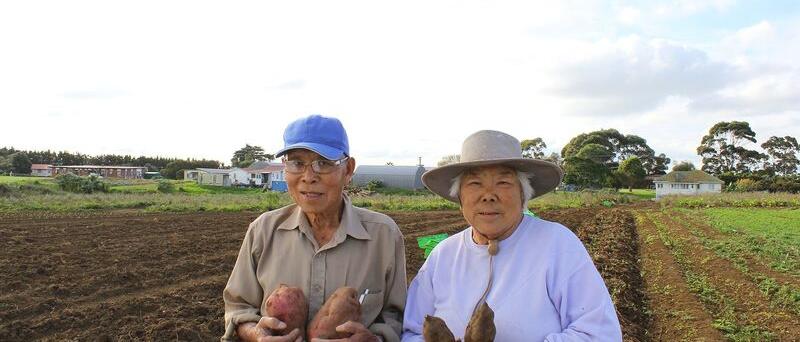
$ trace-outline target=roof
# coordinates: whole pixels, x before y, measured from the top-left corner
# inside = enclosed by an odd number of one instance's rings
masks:
[[[207,173],[216,174],[228,174],[233,171],[235,170],[231,169],[222,169],[204,168],[199,168],[196,170],[202,171]]]
[[[718,183],[722,184],[724,182],[717,178],[701,170],[694,170],[692,171],[673,171],[659,178],[655,179],[656,182],[685,183]]]
[[[147,169],[143,166],[109,166],[87,165],[58,165],[60,166],[53,166],[57,168],[78,169]]]
[[[247,169],[259,169],[267,167],[278,166],[283,166],[283,164],[281,163],[274,163],[267,161],[256,161],[249,165]]]
[[[361,165],[356,168],[354,173],[358,175],[410,175],[415,176],[420,168],[420,166],[402,166],[380,165]]]
[[[32,164],[31,167],[32,170],[37,170],[48,169],[52,166],[48,164]]]
[[[251,167],[253,166],[243,169],[246,171],[252,173],[267,173],[283,171],[285,167],[284,166],[283,164],[271,164],[273,165],[268,165],[261,167]]]

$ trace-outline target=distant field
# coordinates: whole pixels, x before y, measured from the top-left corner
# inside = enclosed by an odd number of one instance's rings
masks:
[[[19,184],[39,182],[45,183],[46,182],[54,182],[53,178],[49,177],[44,177],[22,176],[0,176],[0,184]]]
[[[760,257],[768,261],[771,266],[777,270],[791,273],[800,276],[800,210],[794,209],[711,208],[703,211],[709,219],[712,226],[727,234]]]

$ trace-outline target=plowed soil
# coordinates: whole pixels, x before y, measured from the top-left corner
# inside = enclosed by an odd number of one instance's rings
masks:
[[[0,216],[0,341],[57,340],[217,340],[223,333],[223,308],[221,294],[248,225],[259,213],[203,213],[177,214],[108,211],[104,212],[73,214],[34,213]],[[638,238],[631,214],[626,210],[573,209],[540,213],[543,218],[562,223],[574,231],[586,244],[616,303],[626,341],[649,340],[646,333],[649,322],[642,292],[643,287],[638,264]],[[466,228],[467,224],[458,211],[434,212],[390,212],[405,234],[409,280],[424,261],[422,250],[417,247],[416,237],[443,232],[452,234]]]

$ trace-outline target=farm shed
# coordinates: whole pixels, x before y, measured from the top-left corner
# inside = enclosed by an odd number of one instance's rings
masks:
[[[123,166],[108,166],[86,165],[81,165],[77,166],[55,166],[51,167],[51,176],[70,173],[80,176],[96,175],[108,178],[138,179],[142,179],[147,171],[147,167]]]
[[[654,180],[656,194],[656,198],[668,195],[694,195],[706,193],[720,193],[724,182],[719,179],[700,170],[694,170],[692,171],[673,171],[661,177]]]
[[[31,175],[34,176],[48,177],[52,175],[51,170],[52,166],[47,164],[32,164],[31,167]]]
[[[372,165],[361,165],[356,168],[353,178],[353,183],[360,186],[364,186],[372,180],[376,180],[382,182],[384,186],[396,188],[411,189],[415,190],[424,188],[421,178],[423,173],[426,171],[425,167],[420,165],[414,166],[373,165]]]
[[[243,169],[239,168],[223,169],[199,168],[198,167],[196,179],[199,184],[230,187],[229,186],[245,185],[249,184],[249,173]],[[194,177],[194,172],[185,172],[185,177],[187,176]]]

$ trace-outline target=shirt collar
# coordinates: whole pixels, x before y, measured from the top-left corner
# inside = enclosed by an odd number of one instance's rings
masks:
[[[371,238],[361,221],[359,216],[351,202],[348,196],[343,194],[344,206],[342,216],[340,220],[340,228],[344,226],[344,234],[348,235],[354,238],[362,240],[370,240]],[[295,208],[290,216],[276,228],[282,230],[290,230],[300,228],[301,224],[310,228],[310,224],[299,206],[295,204]],[[342,241],[345,237],[340,235],[343,230],[339,229],[336,234]]]

